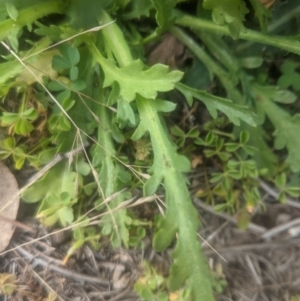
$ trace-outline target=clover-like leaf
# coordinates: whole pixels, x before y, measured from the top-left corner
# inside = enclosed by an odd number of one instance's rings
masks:
[[[86,88],[86,84],[85,81],[81,80],[82,79],[77,79],[76,81],[71,83],[70,88],[75,91],[79,91],[77,92],[84,90]]]
[[[38,116],[37,110],[33,108],[30,108],[26,110],[18,113],[4,112],[2,117],[1,120],[4,126],[5,125],[10,125],[11,127],[11,131],[13,131],[19,135],[27,136],[34,128],[31,122],[35,120]]]
[[[296,91],[300,90],[299,81],[300,83],[300,76],[299,71],[297,71],[300,65],[298,62],[288,61],[286,61],[281,67],[280,69],[282,73],[281,77],[278,80],[278,85],[282,88],[287,88],[291,86],[295,91]]]
[[[71,67],[69,62],[64,58],[62,56],[56,55],[53,58],[52,64],[52,68],[55,70],[60,71],[67,69]]]
[[[59,217],[60,221],[62,225],[63,226],[67,226],[67,225],[72,223],[74,219],[74,216],[72,208],[68,206],[64,206],[64,207],[58,210],[57,213]]]
[[[78,67],[74,66],[73,65],[70,69],[70,78],[72,81],[76,81],[78,77]]]
[[[64,84],[59,82],[60,81],[51,81],[47,84],[47,88],[51,91],[55,91],[55,92],[64,90],[66,88]]]
[[[82,159],[77,162],[76,167],[77,170],[81,175],[86,176],[91,173],[91,168],[89,164],[83,160]]]
[[[184,137],[185,135],[185,133],[181,128],[177,126],[173,126],[171,129],[171,133],[176,136],[180,137]]]
[[[18,11],[15,6],[12,2],[8,2],[4,5],[6,5],[6,9],[9,16],[9,17],[15,21],[17,21],[18,15]]]
[[[68,59],[71,66],[74,66],[78,64],[80,60],[80,54],[77,48],[73,47],[69,47],[68,50]]]
[[[279,174],[278,176],[276,176],[275,180],[275,184],[277,187],[278,188],[283,189],[286,184],[287,179],[286,178],[286,174],[284,173]]]

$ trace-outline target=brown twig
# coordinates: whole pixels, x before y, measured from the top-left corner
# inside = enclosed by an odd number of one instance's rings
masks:
[[[260,243],[253,244],[237,245],[227,247],[223,247],[217,248],[215,249],[220,253],[234,253],[249,252],[254,250],[256,251],[258,250],[271,249],[280,248],[278,247],[285,248],[290,247],[294,245],[298,245],[300,242],[300,238],[296,238],[298,239],[292,239],[281,241],[276,242]],[[208,257],[210,255],[215,253],[216,252],[210,249],[205,249],[204,252]]]
[[[29,226],[24,223],[18,221],[2,215],[0,215],[0,219],[13,225],[14,226],[24,230],[31,233],[36,233],[36,230]]]
[[[39,265],[52,271],[54,271],[59,273],[64,277],[76,280],[80,282],[97,283],[106,286],[107,288],[110,284],[108,280],[102,279],[99,277],[94,277],[72,271],[52,264],[51,263],[46,261],[41,258],[37,257],[24,249],[24,248],[20,247],[16,249],[18,253],[29,261],[30,265],[37,266]],[[16,244],[13,246],[16,247]]]
[[[193,198],[193,203],[194,201],[195,205],[203,209],[208,212],[218,216],[225,219],[232,223],[236,225],[237,223],[236,219],[235,218],[224,213],[216,212],[211,206],[204,204],[201,200],[197,198]],[[248,229],[256,233],[261,234],[265,232],[266,232],[266,228],[263,227],[249,222]]]
[[[274,188],[270,186],[265,182],[263,180],[259,179],[259,183],[261,188],[270,195],[276,199],[278,198],[279,194]],[[291,207],[300,209],[300,202],[298,202],[287,197],[286,200],[286,204]]]

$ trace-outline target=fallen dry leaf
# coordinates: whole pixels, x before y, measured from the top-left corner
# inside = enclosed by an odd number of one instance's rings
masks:
[[[181,61],[185,59],[184,55],[185,53],[185,49],[184,45],[180,42],[173,36],[169,34],[166,34],[164,38],[151,52],[148,56],[147,59],[147,63],[151,66],[158,63],[163,64],[169,65],[171,69],[177,69],[179,64],[180,66]]]
[[[268,9],[269,8],[274,4],[275,0],[259,0],[260,3]]]
[[[0,161],[0,227],[1,231],[0,240],[0,253],[7,247],[14,232],[15,228],[14,223],[8,221],[14,221],[16,218],[19,206],[19,197],[15,198],[12,203],[10,201],[14,195],[17,195],[18,191],[18,185],[16,180],[14,176],[10,171],[4,164],[4,163]]]
[[[192,158],[191,163],[192,161],[191,165],[192,163],[192,169],[195,169],[198,165],[202,165],[203,163],[203,159],[201,155],[199,155],[193,154],[191,160]]]

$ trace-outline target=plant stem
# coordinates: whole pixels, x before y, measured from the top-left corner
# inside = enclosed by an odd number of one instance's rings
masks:
[[[209,70],[215,74],[218,78],[227,92],[228,98],[232,100],[237,104],[244,105],[245,103],[244,97],[241,93],[236,87],[232,81],[229,73],[224,71],[224,69],[211,58],[192,38],[187,35],[184,31],[177,27],[172,27],[170,30],[173,35],[190,49],[190,50],[207,68]],[[249,145],[255,147],[256,145],[260,145],[260,152],[256,152],[254,158],[258,163],[259,168],[270,168],[270,166],[264,162],[269,162],[270,160],[274,160],[273,154],[271,152],[263,137],[263,130],[261,126],[253,127],[243,123],[241,127],[235,127],[234,135],[237,136],[240,131],[244,130],[249,132],[251,137],[249,141]],[[234,58],[230,58],[228,54],[225,61],[230,68],[231,64],[230,62],[234,62]],[[225,57],[222,55],[217,53],[217,57]],[[220,51],[224,52],[224,49],[220,49]]]
[[[195,31],[195,33],[207,47],[210,53],[222,63],[226,68],[229,72],[229,73],[236,74],[240,71],[240,64],[237,58],[232,56],[231,52],[229,48],[222,38],[218,36],[202,31],[197,30],[199,31]]]
[[[196,41],[189,36],[182,30],[175,26],[170,29],[170,32],[188,48],[207,68],[209,70],[215,74],[219,79],[222,83],[228,94],[232,99],[236,103],[240,104],[244,104],[244,100],[242,95],[236,88],[230,79],[230,75],[220,66],[206,53],[204,49],[197,44]]]
[[[288,38],[279,36],[273,36],[247,29],[247,32],[240,32],[239,37],[241,39],[260,43],[265,44],[272,46],[300,55],[300,43],[296,37],[292,37]],[[195,17],[185,14],[179,13],[179,16],[175,24],[190,28],[193,30],[202,30],[211,32],[215,34],[222,35],[226,35],[230,36],[230,32],[227,26],[221,26],[214,23],[214,22]]]
[[[140,116],[140,124],[137,130],[143,128],[141,136],[137,135],[139,139],[146,131],[150,134],[154,155],[154,165],[151,167],[153,179],[160,173],[161,177],[157,177],[159,186],[161,181],[164,181],[166,194],[167,208],[166,216],[158,225],[158,230],[155,235],[157,244],[154,237],[154,244],[157,249],[165,249],[173,241],[176,232],[178,234],[177,245],[173,254],[174,261],[170,271],[169,286],[172,290],[178,290],[186,279],[191,288],[193,300],[201,300],[210,301],[214,300],[210,283],[210,277],[206,261],[200,249],[200,245],[196,233],[199,223],[197,212],[192,204],[185,177],[178,167],[178,160],[186,162],[187,159],[180,156],[176,153],[176,148],[171,140],[158,112],[150,103],[155,100],[145,99],[137,94],[136,101]],[[113,23],[102,30],[105,41],[114,55],[120,67],[124,67],[130,64],[133,60],[128,44],[125,39],[117,24]],[[111,21],[110,17],[104,14],[104,18],[105,23]],[[101,61],[101,55],[97,55],[98,61]],[[96,49],[92,48],[92,53],[96,54]],[[158,243],[162,247],[156,247]]]
[[[124,43],[124,37],[122,32],[120,28],[117,24],[116,22],[111,24],[102,30],[102,33],[110,49],[114,49],[116,51],[113,51],[115,57],[120,67],[124,67],[128,65],[132,62],[133,59],[130,50],[127,43]],[[103,24],[106,24],[112,22],[112,20],[109,15],[105,12],[103,10],[101,17]]]
[[[214,129],[210,130],[209,131],[218,135],[226,137],[233,140],[235,139],[235,136],[232,134],[225,132],[224,132]]]
[[[286,14],[275,20],[274,21],[274,22],[267,27],[267,32],[270,33],[278,29],[278,28],[299,15],[300,11],[300,4],[293,9],[291,10]],[[248,48],[252,46],[253,42],[249,41],[250,42],[245,42],[238,45],[235,50],[237,52],[241,52]]]

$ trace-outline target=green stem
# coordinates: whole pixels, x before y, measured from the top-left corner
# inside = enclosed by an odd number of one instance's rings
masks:
[[[167,209],[166,216],[158,227],[159,229],[155,236],[156,238],[156,247],[159,242],[163,249],[169,245],[174,238],[175,233],[178,232],[178,237],[176,249],[173,253],[174,258],[174,262],[171,268],[169,283],[171,289],[178,289],[187,278],[192,290],[192,294],[193,300],[201,300],[210,301],[214,300],[210,284],[210,280],[206,262],[201,250],[196,234],[199,222],[197,212],[192,204],[184,175],[178,168],[179,162],[187,162],[176,153],[176,149],[169,137],[158,112],[151,104],[151,100],[146,99],[137,95],[136,101],[140,116],[140,124],[137,131],[141,130],[143,135],[147,130],[150,135],[154,153],[153,178],[159,182],[163,180],[165,185],[167,205]],[[116,23],[114,23],[109,26],[102,29],[102,33],[105,38],[105,42],[113,53],[120,67],[125,67],[133,61],[128,44]],[[104,22],[110,22],[111,20],[108,15],[104,15]],[[97,54],[97,60],[102,61],[101,55]],[[97,53],[96,49],[92,48],[92,54]]]
[[[0,41],[2,41],[9,33],[12,28],[17,27],[22,27],[28,24],[32,23],[38,19],[50,14],[61,14],[65,13],[66,5],[64,1],[54,0],[42,2],[20,11],[18,16],[17,21],[10,19],[0,22]]]
[[[224,69],[217,64],[198,44],[183,31],[176,27],[172,27],[171,31],[175,37],[188,47],[195,56],[212,72],[218,77],[223,86],[226,90],[229,98],[235,102],[242,105],[245,104],[244,98],[240,91],[236,87],[230,78],[230,74],[224,71]],[[244,123],[240,128],[236,127],[235,130],[235,135],[238,135],[239,131],[245,130],[249,132],[251,137],[249,141],[249,145],[255,147],[258,145],[260,146],[260,152],[255,152],[254,158],[257,162],[259,168],[268,168],[272,173],[270,162],[274,162],[275,159],[264,139],[264,133],[261,127],[262,126],[252,127]],[[227,54],[226,61],[227,67],[230,67],[235,60],[228,55]],[[222,56],[219,52],[216,56]],[[207,46],[216,46],[211,44],[210,44]]]
[[[190,50],[207,68],[207,69],[215,74],[219,79],[223,85],[227,92],[229,97],[235,102],[239,104],[244,104],[244,100],[242,94],[237,90],[235,86],[230,79],[230,75],[209,56],[202,47],[199,46],[196,41],[186,34],[184,31],[177,27],[171,27],[170,32]]]
[[[150,101],[137,96],[137,104],[140,114],[141,122],[145,122],[150,135],[156,163],[153,168],[154,174],[162,173],[166,195],[167,211],[164,219],[159,222],[157,226],[158,231],[155,233],[153,244],[156,249],[160,251],[166,248],[174,237],[172,233],[177,232],[177,245],[172,255],[174,259],[174,263],[171,267],[168,285],[171,290],[178,290],[178,278],[187,278],[192,290],[192,300],[201,300],[210,301],[214,300],[210,285],[210,280],[206,262],[204,257],[201,253],[200,245],[196,236],[196,230],[199,225],[199,220],[195,209],[192,204],[187,186],[185,183],[186,179],[182,172],[179,171],[176,165],[180,158],[174,155],[174,147],[168,136],[167,132],[159,116],[152,106]]]
[[[131,54],[130,49],[127,44],[128,43],[124,43],[124,37],[122,32],[120,28],[117,24],[116,22],[113,23],[109,25],[104,28],[103,27],[102,33],[104,37],[107,44],[111,50],[116,50],[114,51],[113,52],[115,57],[120,67],[124,67],[130,64],[131,63],[133,59]],[[113,21],[109,15],[105,12],[103,10],[101,17],[101,21],[105,24],[109,23]]]
[[[295,36],[290,38],[278,36],[273,36],[247,29],[247,32],[240,32],[239,37],[241,39],[260,43],[272,46],[300,55],[300,43]],[[214,22],[195,17],[185,14],[184,15],[180,13],[180,17],[176,20],[176,24],[181,26],[190,28],[193,30],[203,30],[211,32],[215,34],[222,35],[226,35],[230,36],[230,32],[227,26],[221,26],[214,23]]]
[[[232,140],[236,139],[234,138],[236,137],[232,134],[224,132],[214,129],[210,130],[210,132],[215,133],[217,135],[223,136],[228,138]]]
[[[21,103],[19,110],[19,114],[20,113],[22,114],[26,109],[26,102],[28,95],[27,96],[27,91],[23,93]]]
[[[236,57],[233,57],[224,40],[219,37],[203,31],[195,31],[195,33],[207,47],[212,55],[218,59],[218,61],[222,63],[226,68],[229,72],[236,73],[240,70],[240,66],[239,62]]]
[[[91,90],[93,93],[89,96],[93,99],[97,99],[99,103],[95,109],[98,117],[101,121],[98,126],[98,135],[97,140],[100,146],[96,146],[94,153],[94,163],[96,163],[96,169],[98,172],[99,185],[98,189],[101,196],[105,199],[109,197],[115,192],[120,190],[120,182],[118,176],[118,163],[115,159],[116,151],[112,134],[112,125],[113,119],[112,113],[108,107],[108,97],[105,97],[105,92],[102,86],[94,87],[95,81],[100,83],[100,79],[95,72],[91,81]],[[115,247],[120,247],[123,242],[126,247],[128,247],[128,230],[125,224],[126,214],[126,210],[119,210],[113,213],[112,210],[117,207],[124,199],[124,194],[121,193],[109,203],[105,203],[105,205],[109,214],[103,217],[101,221],[104,230],[111,229],[110,234],[110,238],[111,244]],[[102,57],[95,44],[91,44],[89,47],[94,57],[98,54]],[[92,69],[93,62],[89,67]]]
[[[275,20],[274,21],[274,22],[267,27],[267,32],[270,33],[276,30],[281,26],[288,22],[294,18],[298,17],[300,12],[300,4],[293,9],[289,11],[289,12]],[[253,42],[249,41],[249,42],[240,43],[236,48],[235,51],[237,52],[241,52],[253,45]]]

